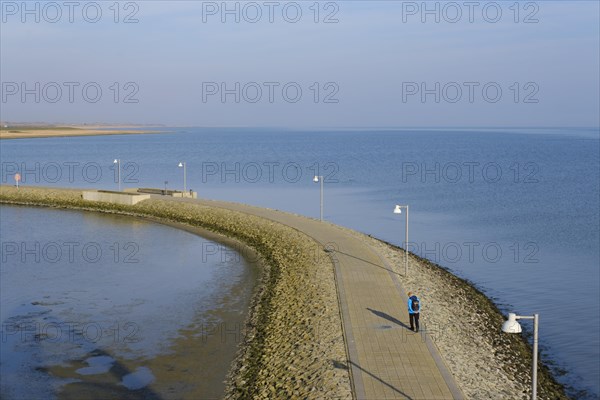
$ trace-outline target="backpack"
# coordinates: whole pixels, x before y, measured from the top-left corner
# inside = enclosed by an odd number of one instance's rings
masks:
[[[412,296],[411,299],[411,308],[413,312],[418,312],[420,311],[420,307],[419,300],[416,296]]]

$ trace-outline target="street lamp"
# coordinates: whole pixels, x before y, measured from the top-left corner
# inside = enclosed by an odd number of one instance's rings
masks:
[[[402,206],[397,204],[394,210],[394,214],[401,214],[402,212],[402,208],[406,208],[405,221],[405,241],[404,245],[405,249],[405,277],[407,276],[408,262],[408,234],[409,228],[408,221],[409,207],[408,205]]]
[[[520,316],[513,313],[508,313],[508,320],[503,323],[502,327],[502,331],[506,333],[521,333],[522,331],[521,325],[516,321],[519,319],[533,319],[534,321],[533,355],[532,376],[532,400],[536,400],[537,392],[537,375],[538,353],[538,336],[539,314],[535,314],[532,316]]]
[[[313,181],[313,182],[318,183],[320,182],[320,221],[323,221],[323,198],[324,180],[323,176],[314,176]]]
[[[114,159],[113,164],[115,164],[117,165],[118,177],[118,191],[121,191],[121,160],[119,159]]]
[[[187,192],[186,177],[187,173],[186,172],[186,163],[184,162],[180,162],[178,165],[178,167],[183,168],[183,172],[184,178],[183,176],[184,186],[184,193]]]

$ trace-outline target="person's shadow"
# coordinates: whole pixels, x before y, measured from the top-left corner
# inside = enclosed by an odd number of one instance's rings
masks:
[[[367,307],[367,311],[368,310],[379,317],[380,317],[398,325],[406,329],[410,330],[410,327],[399,320],[388,314],[377,310],[373,310],[373,309]]]

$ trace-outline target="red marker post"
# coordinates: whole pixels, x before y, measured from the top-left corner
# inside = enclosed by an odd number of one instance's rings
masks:
[[[16,184],[17,190],[19,187],[19,182],[21,179],[21,175],[18,173],[17,172],[14,176],[14,177]]]

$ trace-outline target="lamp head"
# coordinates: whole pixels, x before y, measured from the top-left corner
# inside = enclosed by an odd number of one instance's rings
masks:
[[[116,164],[120,161],[118,159],[114,159],[113,163]]]
[[[397,214],[401,214],[402,212],[401,207],[400,205],[396,205],[395,209],[394,209],[393,213]]]
[[[181,161],[178,165],[178,167],[183,167],[183,163]]]
[[[318,183],[319,181],[319,176],[314,176],[313,181],[313,182]]]
[[[506,333],[521,333],[522,331],[521,325],[517,322],[517,315],[514,313],[509,313],[508,316],[508,320],[503,323],[502,327],[502,331]]]

